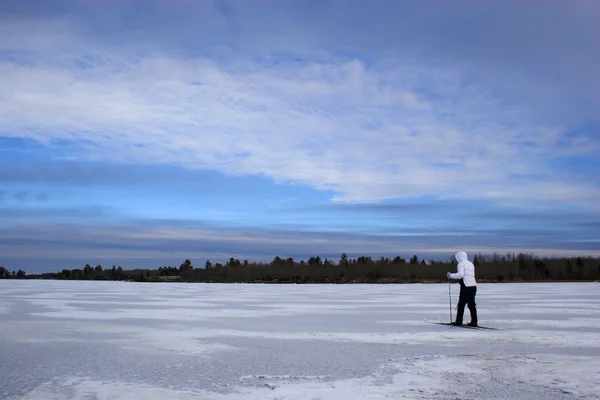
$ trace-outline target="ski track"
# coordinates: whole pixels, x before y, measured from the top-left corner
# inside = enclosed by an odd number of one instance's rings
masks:
[[[376,399],[600,399],[600,287],[599,283],[522,283],[480,284],[476,299],[481,325],[501,329],[497,331],[458,328],[430,323],[449,320],[448,287],[443,284],[374,285],[309,285],[201,284],[0,280],[0,398],[8,400],[75,399],[204,399],[209,400]],[[452,309],[454,315],[459,285],[452,285]],[[465,322],[469,322],[469,310],[465,309]]]

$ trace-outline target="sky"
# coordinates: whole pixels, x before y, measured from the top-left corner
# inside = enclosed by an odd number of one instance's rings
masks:
[[[489,253],[528,252],[543,256],[600,256],[600,48],[600,4],[596,1],[512,1],[202,0],[2,0],[0,7],[0,266],[37,272],[96,265],[151,268],[191,261],[197,266],[230,258],[269,262],[276,256],[307,260],[311,255],[339,259],[339,254],[447,259],[458,251]]]

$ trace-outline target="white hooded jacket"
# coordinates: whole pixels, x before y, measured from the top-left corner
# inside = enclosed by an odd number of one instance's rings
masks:
[[[476,286],[475,272],[475,268],[474,264],[469,261],[466,252],[460,252],[456,253],[455,257],[458,262],[457,269],[457,273],[450,273],[450,278],[455,279],[463,279],[464,285],[468,287]]]

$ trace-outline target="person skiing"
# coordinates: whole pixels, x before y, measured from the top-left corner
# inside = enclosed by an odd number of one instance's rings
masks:
[[[451,324],[456,325],[463,325],[464,306],[468,305],[471,317],[471,322],[466,325],[471,326],[478,326],[478,322],[475,298],[477,290],[477,285],[475,277],[475,265],[469,261],[466,252],[461,251],[455,254],[455,257],[458,262],[456,273],[447,272],[447,279],[459,279],[460,286],[459,303],[458,301],[456,320]]]

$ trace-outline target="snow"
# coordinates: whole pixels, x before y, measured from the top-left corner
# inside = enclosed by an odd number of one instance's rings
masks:
[[[596,283],[521,283],[479,284],[477,299],[480,324],[501,330],[472,330],[432,324],[449,320],[448,284],[366,285],[287,285],[142,283],[71,281],[9,281],[0,281],[0,393],[2,399],[181,399],[231,400],[354,399],[443,399],[466,398],[505,399],[553,399],[600,398],[600,292]],[[452,285],[453,317],[459,285]],[[469,322],[469,310],[465,309],[465,321]]]
[[[0,314],[5,314],[9,313],[10,309],[10,304],[6,303],[8,304],[0,304]]]

